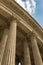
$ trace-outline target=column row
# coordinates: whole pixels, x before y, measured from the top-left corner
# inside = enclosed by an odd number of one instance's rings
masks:
[[[15,65],[15,61],[16,47],[16,37],[17,25],[16,20],[13,20],[10,25],[9,34],[7,29],[6,31],[5,29],[4,34],[2,38],[0,46],[1,46],[0,49],[0,65]],[[42,59],[40,54],[39,49],[38,47],[36,38],[34,34],[32,34],[30,38],[31,44],[32,49],[35,63],[35,65],[43,65],[42,63]],[[29,44],[25,39],[24,44],[24,65],[31,65],[31,61],[30,54],[29,46],[27,45]],[[6,41],[7,41],[7,42],[6,43]]]
[[[43,65],[42,59],[40,53],[37,43],[37,42],[35,34],[31,34],[30,40],[30,44],[32,49],[34,60],[33,60],[35,65]],[[32,65],[31,62],[30,53],[31,51],[29,49],[28,43],[29,45],[29,43],[25,41],[24,46],[24,65]]]
[[[13,20],[10,25],[10,28],[8,37],[6,46],[5,51],[2,62],[2,65],[15,65],[15,58],[16,46],[16,25],[17,27],[16,21]]]
[[[8,30],[5,30],[0,44],[1,48],[0,46],[0,65],[15,65],[15,60],[16,48],[16,31],[17,27],[16,20],[13,20],[10,25],[9,33]],[[8,33],[7,34],[7,32],[8,32]]]

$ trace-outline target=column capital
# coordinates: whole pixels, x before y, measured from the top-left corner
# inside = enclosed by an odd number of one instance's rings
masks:
[[[18,20],[14,19],[11,21],[16,23],[17,21]]]
[[[10,24],[11,25],[15,24],[17,27],[17,20],[15,19],[13,19]]]
[[[17,20],[18,19],[14,18],[13,17],[12,22],[17,22]]]
[[[32,32],[29,37],[32,39],[33,37],[35,40],[36,36],[34,32]]]

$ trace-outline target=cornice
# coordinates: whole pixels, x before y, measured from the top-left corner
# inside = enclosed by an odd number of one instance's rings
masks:
[[[39,28],[41,28],[43,30],[42,28],[32,16],[27,12],[18,4],[13,0],[6,0],[8,1],[4,0],[1,0],[0,2],[1,2],[11,9],[19,15],[24,18],[28,21],[28,20],[33,21],[31,22],[37,26],[38,24]],[[30,20],[30,18],[31,18],[31,19]]]

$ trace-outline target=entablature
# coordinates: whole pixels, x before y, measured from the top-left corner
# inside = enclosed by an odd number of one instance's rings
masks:
[[[12,16],[12,17],[17,19],[18,26],[22,28],[27,34],[28,35],[29,30],[30,32],[34,32],[34,33],[41,42],[43,43],[43,30],[40,26],[28,13],[15,2],[16,1],[10,0],[1,0],[0,3],[0,14],[3,15],[8,19]],[[5,15],[3,13],[4,11]],[[2,10],[2,14],[1,12]]]

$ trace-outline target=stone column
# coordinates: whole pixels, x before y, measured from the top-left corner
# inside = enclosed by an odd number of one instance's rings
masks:
[[[5,51],[4,56],[2,61],[2,65],[15,65],[15,59],[16,47],[16,27],[17,25],[16,20],[13,20],[11,23],[9,33],[7,42]]]
[[[24,46],[24,65],[31,65],[30,53],[29,48],[27,41],[25,41]]]
[[[8,29],[5,29],[1,40],[0,45],[0,65],[1,65],[2,60],[5,48],[8,36]]]
[[[34,34],[32,34],[31,37],[31,45],[33,53],[35,64],[36,65],[43,65],[42,63],[42,59],[40,54],[39,49],[38,47],[36,38]]]

